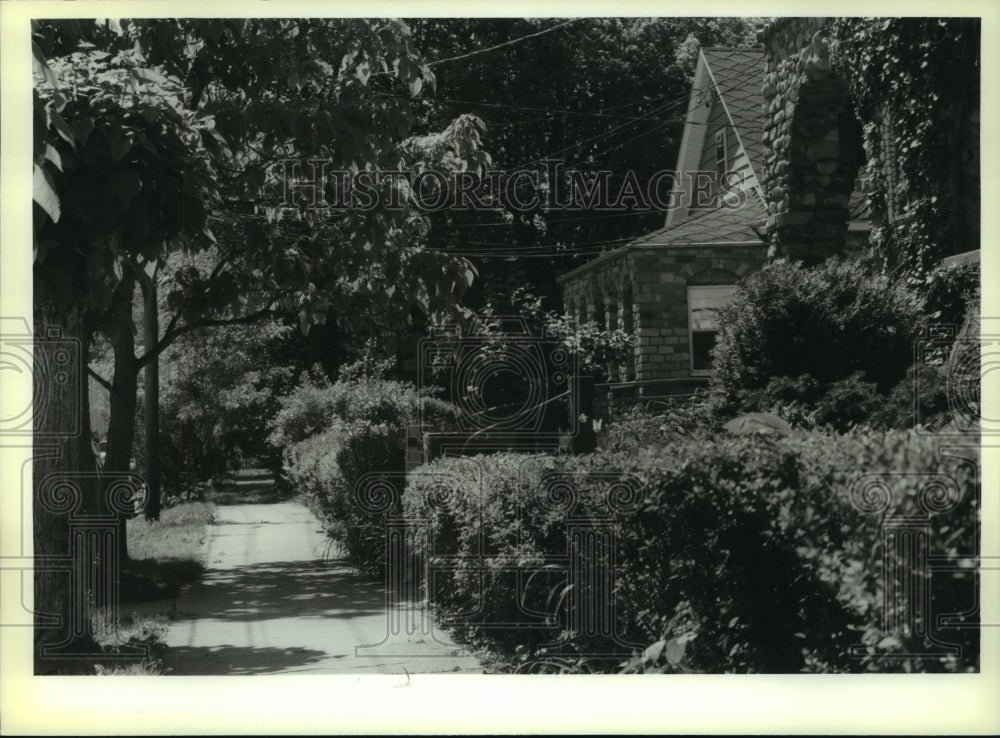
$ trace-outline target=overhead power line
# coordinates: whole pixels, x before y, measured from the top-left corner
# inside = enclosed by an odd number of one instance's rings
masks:
[[[427,63],[428,67],[450,62],[469,58],[487,53],[492,51],[510,46],[548,33],[570,24],[582,20],[586,18],[574,18],[536,32],[489,47],[472,51],[464,54]]]

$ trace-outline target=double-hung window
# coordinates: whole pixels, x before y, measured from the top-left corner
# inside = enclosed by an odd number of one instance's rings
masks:
[[[699,376],[711,374],[712,366],[711,352],[715,344],[718,327],[718,318],[717,311],[729,303],[736,289],[735,285],[696,285],[687,287],[691,368],[692,375]]]

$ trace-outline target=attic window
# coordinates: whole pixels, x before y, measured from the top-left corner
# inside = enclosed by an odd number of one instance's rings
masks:
[[[725,174],[728,168],[727,153],[727,142],[726,129],[724,128],[715,134],[715,148],[716,168],[717,182],[721,188]]]

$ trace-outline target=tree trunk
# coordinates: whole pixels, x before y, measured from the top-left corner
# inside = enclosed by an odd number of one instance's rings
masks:
[[[137,382],[138,372],[132,318],[132,299],[134,291],[134,276],[129,269],[123,273],[122,282],[105,331],[114,349],[114,370],[110,400],[110,412],[107,443],[107,451],[104,466],[106,472],[128,473],[130,467],[135,429]],[[120,515],[118,525],[118,552],[120,560],[123,564],[128,561],[128,552],[125,516]]]
[[[83,570],[92,571],[102,563],[90,557],[79,559],[81,552],[71,545],[70,517],[98,509],[96,463],[91,438],[86,362],[90,334],[81,309],[74,307],[63,315],[36,309],[34,332],[34,384],[33,527],[35,566],[34,671],[39,674],[79,671],[81,662],[71,655],[97,650],[90,627],[89,580]]]
[[[147,491],[145,515],[148,520],[159,520],[161,506],[161,489],[159,427],[159,364],[158,355],[151,353],[159,340],[156,272],[155,266],[152,275],[147,279],[141,281],[144,297],[143,325],[144,329],[144,351],[151,357],[144,370],[145,448],[146,469],[145,476]]]

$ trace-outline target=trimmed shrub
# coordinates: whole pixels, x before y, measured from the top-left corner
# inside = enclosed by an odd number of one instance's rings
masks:
[[[306,382],[285,400],[272,429],[272,442],[284,448],[284,482],[303,493],[311,507],[324,522],[330,536],[342,544],[347,558],[361,570],[380,572],[385,562],[384,542],[386,517],[399,514],[405,458],[407,426],[421,422],[442,431],[455,428],[456,415],[452,406],[439,400],[423,396],[412,386],[388,380],[359,377],[330,384]],[[374,504],[364,496],[363,484],[374,485],[386,496],[384,505]]]
[[[688,438],[708,438],[720,425],[719,418],[714,415],[704,392],[690,398],[672,401],[666,411],[650,412],[636,406],[623,417],[608,424],[598,435],[598,446],[607,451],[627,451],[652,446],[660,446],[673,441]]]
[[[509,656],[525,645],[535,659],[544,645],[584,654],[605,654],[592,667],[604,671],[617,669],[630,653],[624,643],[655,644],[649,669],[665,671],[738,672],[973,670],[979,647],[974,627],[932,631],[933,637],[962,645],[959,656],[898,658],[900,654],[926,651],[930,643],[915,631],[908,636],[882,631],[901,605],[882,598],[890,587],[883,571],[885,520],[890,516],[924,516],[930,557],[960,572],[976,550],[978,492],[974,460],[938,458],[933,440],[911,432],[880,434],[797,433],[788,438],[718,437],[711,445],[696,439],[631,452],[555,457],[504,454],[468,459],[442,459],[423,467],[409,481],[402,504],[406,518],[425,521],[428,531],[411,535],[413,550],[429,558],[435,570],[431,601],[472,640],[482,639]],[[596,523],[613,532],[614,588],[610,593],[585,579],[568,588],[565,573],[571,526]],[[932,612],[968,612],[975,600],[973,578],[947,573],[932,577]],[[597,637],[579,628],[586,603],[614,602],[618,640]],[[604,563],[609,550],[588,552],[590,562]],[[890,496],[883,511],[876,506],[881,494]]]
[[[939,429],[952,419],[952,410],[949,402],[948,379],[949,368],[945,365],[916,364],[911,366],[903,380],[898,384],[871,414],[870,421],[873,426],[884,428],[912,428],[918,423],[926,429]]]
[[[280,409],[271,425],[271,442],[281,449],[328,428],[335,418],[348,423],[358,421],[399,426],[416,423],[420,420],[438,429],[455,428],[456,412],[453,406],[446,402],[419,392],[410,384],[384,379],[360,376],[331,384],[322,377],[316,379],[304,378],[294,392],[282,399]]]
[[[900,381],[912,361],[914,342],[921,329],[921,300],[901,283],[894,283],[862,262],[830,260],[812,268],[778,259],[750,275],[740,287],[731,303],[720,311],[720,328],[714,352],[715,370],[711,387],[715,409],[727,414],[761,408],[751,406],[752,392],[765,390],[772,378],[811,376],[821,390],[857,374],[858,382],[873,383],[883,394]]]

